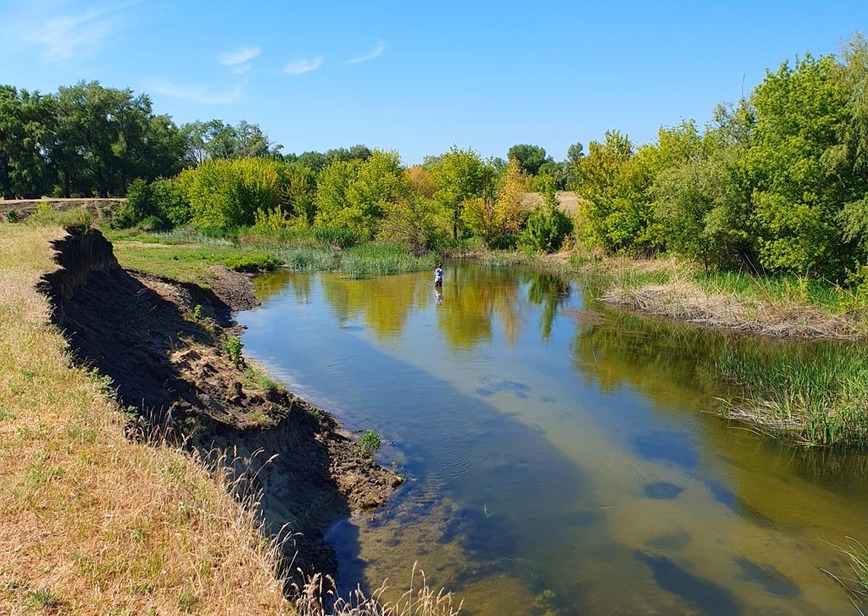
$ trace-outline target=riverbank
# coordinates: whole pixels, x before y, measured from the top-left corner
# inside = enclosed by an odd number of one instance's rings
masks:
[[[283,575],[299,567],[307,573],[334,572],[334,553],[321,541],[325,529],[342,516],[369,511],[384,501],[401,479],[358,453],[355,443],[324,410],[313,407],[260,376],[226,343],[235,337],[230,312],[254,301],[246,276],[215,269],[208,289],[121,269],[100,233],[80,230],[68,236],[61,229],[5,225],[0,240],[3,363],[0,408],[0,489],[9,496],[0,507],[2,544],[15,547],[0,556],[0,606],[14,614],[29,607],[63,609],[74,613],[111,610],[173,612],[195,607],[198,613],[291,613],[283,594]],[[263,543],[260,532],[277,540]]]

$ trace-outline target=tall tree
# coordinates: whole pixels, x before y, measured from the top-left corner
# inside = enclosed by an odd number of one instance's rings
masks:
[[[475,199],[491,199],[493,195],[493,168],[482,160],[472,149],[462,150],[453,145],[449,152],[439,156],[430,167],[438,189],[435,195],[435,199],[451,225],[453,238],[457,239],[462,228],[462,217],[466,202]]]
[[[517,144],[508,149],[508,160],[515,159],[524,173],[531,175],[536,175],[539,171],[541,166],[552,158],[546,156],[546,150],[539,146],[524,144]]]
[[[38,92],[32,93],[9,86],[0,86],[0,196],[7,198],[17,198],[37,197],[50,191],[51,177],[45,152],[54,140],[54,125],[53,98],[41,96]]]

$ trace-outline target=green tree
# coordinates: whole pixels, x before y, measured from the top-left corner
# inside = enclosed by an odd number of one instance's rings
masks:
[[[818,274],[838,280],[852,259],[852,246],[848,245],[838,223],[838,211],[853,195],[850,178],[833,176],[832,158],[837,149],[840,133],[847,119],[849,93],[841,76],[841,66],[832,55],[818,59],[808,56],[792,65],[785,61],[775,73],[769,72],[751,96],[751,103],[756,108],[757,120],[752,137],[752,146],[747,153],[747,169],[755,179],[752,223],[756,231],[761,265],[768,270]]]
[[[549,190],[545,195],[543,203],[538,206],[530,213],[520,239],[520,246],[527,250],[551,253],[558,251],[566,238],[572,233],[573,227],[572,221],[564,212],[560,210],[553,190]]]
[[[529,175],[536,175],[544,163],[551,160],[547,155],[545,149],[539,146],[524,144],[518,144],[509,148],[507,156],[508,160],[516,160],[523,172]]]
[[[467,203],[476,199],[492,198],[494,169],[484,162],[473,149],[461,150],[454,146],[448,152],[430,162],[430,169],[437,186],[437,191],[434,196],[444,216],[451,224],[453,238],[457,239],[463,230],[463,212]]]
[[[527,191],[528,180],[516,159],[510,159],[505,173],[500,182],[494,199],[479,197],[466,201],[462,217],[469,229],[489,246],[504,247],[514,246],[517,234],[527,216],[527,209],[521,204]]]
[[[49,161],[45,154],[54,141],[54,98],[41,96],[38,92],[32,93],[9,86],[0,86],[0,196],[7,198],[20,198],[37,197],[50,192],[52,177]]]

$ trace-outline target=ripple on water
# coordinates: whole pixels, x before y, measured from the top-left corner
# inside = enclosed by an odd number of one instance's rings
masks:
[[[480,378],[481,387],[476,390],[477,394],[487,398],[495,393],[510,393],[516,397],[522,399],[527,399],[531,389],[528,385],[518,382],[503,379],[495,375],[489,374]]]

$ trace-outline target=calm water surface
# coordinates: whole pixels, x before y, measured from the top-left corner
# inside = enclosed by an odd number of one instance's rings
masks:
[[[445,586],[464,599],[467,614],[855,614],[846,593],[820,569],[847,575],[846,563],[835,547],[851,536],[868,542],[868,497],[865,456],[832,456],[782,447],[710,414],[728,392],[715,376],[713,362],[720,345],[756,344],[723,335],[640,318],[596,304],[578,282],[523,270],[464,263],[448,265],[442,295],[436,296],[430,272],[350,281],[334,275],[279,272],[255,279],[262,307],[239,315],[246,354],[260,360],[293,391],[333,412],[349,430],[373,429],[383,436],[382,462],[397,465],[409,480],[375,516],[343,521],[328,535],[339,554],[341,584],[406,588],[415,561],[433,586]]]

